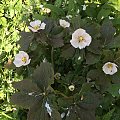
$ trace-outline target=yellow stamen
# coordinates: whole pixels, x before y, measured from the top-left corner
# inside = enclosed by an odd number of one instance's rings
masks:
[[[37,30],[39,29],[39,26],[37,25],[33,27],[36,31]]]
[[[25,57],[23,57],[22,60],[22,62],[26,63],[27,62],[27,58]]]
[[[78,37],[79,42],[85,41],[83,40],[85,39],[81,36]]]
[[[109,63],[108,65],[107,63],[107,67],[110,69],[114,68],[113,67],[113,64]]]

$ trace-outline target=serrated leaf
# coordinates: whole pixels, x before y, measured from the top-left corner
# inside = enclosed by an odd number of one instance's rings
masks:
[[[42,62],[44,63],[41,63],[39,67],[37,67],[33,74],[33,82],[35,82],[39,88],[43,90],[43,91],[48,88],[48,86],[54,83],[54,72],[51,64],[47,62]]]
[[[22,93],[18,92],[20,93],[16,93],[12,95],[11,99],[11,103],[17,104],[17,105],[22,107],[25,108],[29,109],[31,107],[29,106],[33,106],[32,105],[37,99],[37,98],[31,95],[25,94],[26,93]]]
[[[86,54],[86,64],[90,64],[89,65],[97,63],[100,59],[100,56],[89,52],[89,53]]]
[[[63,38],[51,38],[50,43],[54,48],[58,48],[63,46],[64,45]]]
[[[46,33],[45,35],[44,31],[39,31],[41,32],[35,33],[35,38],[37,42],[45,44],[48,39],[47,38]]]
[[[120,96],[119,91],[120,87],[120,83],[118,84],[114,84],[110,85],[108,89],[107,90],[108,92],[112,94],[112,96],[118,96],[116,97]]]
[[[43,7],[48,8],[52,11],[50,12],[53,13],[57,16],[54,17],[65,16],[64,10],[51,4],[47,4]]]
[[[14,88],[26,93],[35,92],[41,91],[40,90],[35,83],[34,83],[30,80],[26,79],[18,82],[14,82],[13,85]]]
[[[30,109],[30,111],[29,111],[27,120],[61,120],[61,119],[60,115],[58,111],[52,107],[51,106],[51,104],[49,104],[51,108],[52,109],[51,116],[49,115],[45,106],[45,104],[44,100],[38,100]]]
[[[102,8],[99,12],[97,16],[97,19],[100,20],[105,19],[103,18],[109,17],[107,16],[111,13],[111,9],[108,9]]]
[[[62,4],[63,0],[56,0],[55,2],[55,6],[60,7]]]
[[[66,118],[66,120],[72,120],[71,117],[75,118],[73,119],[76,120],[80,120],[78,119],[83,120],[96,120],[95,117],[95,110],[97,106],[99,103],[99,99],[98,95],[96,95],[92,93],[89,93],[85,96],[83,96],[83,101],[82,101],[78,103],[74,106],[70,108],[69,114]]]
[[[103,116],[102,120],[111,120],[112,115],[115,110],[116,109],[112,109],[112,110],[108,112],[108,113]]]
[[[21,32],[20,35],[21,37],[19,41],[18,40],[18,44],[20,44],[20,50],[26,51],[27,49],[28,51],[29,46],[32,41],[34,36],[33,35],[31,32]]]
[[[101,33],[102,37],[104,40],[103,41],[104,45],[106,45],[112,41],[115,33],[116,31],[116,30],[113,26],[112,22],[110,21],[107,21],[103,22],[103,23],[101,27]]]
[[[120,35],[117,36],[112,40],[108,46],[108,48],[120,48]]]
[[[70,45],[67,45],[63,47],[61,57],[68,58],[73,57],[74,53],[75,53],[75,49]]]
[[[74,30],[78,29],[82,26],[82,22],[83,23],[80,15],[77,16],[72,18],[71,23],[72,21],[72,25]]]
[[[100,36],[100,25],[97,23],[93,23],[91,24],[90,24],[86,26],[85,27],[86,32],[89,33],[92,37],[96,38]]]

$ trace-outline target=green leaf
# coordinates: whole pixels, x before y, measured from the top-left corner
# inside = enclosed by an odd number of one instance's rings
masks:
[[[112,110],[108,112],[108,113],[103,116],[102,120],[111,120],[111,118],[115,110],[116,109],[112,109]]]
[[[28,113],[28,117],[27,120],[61,120],[61,118],[59,113],[53,106],[52,107],[50,103],[47,104],[49,104],[51,109],[52,109],[51,115],[50,117],[45,106],[45,100],[42,101],[38,100],[30,109]]]
[[[94,23],[90,24],[88,26],[88,24],[84,27],[87,33],[88,33],[94,38],[96,38],[100,36],[100,25],[97,23]]]
[[[62,98],[58,98],[58,100],[57,101],[59,106],[63,108],[68,108],[73,102],[73,100],[71,99]]]
[[[63,29],[60,27],[54,27],[52,31],[51,30],[51,34],[50,41],[49,41],[51,45],[55,48],[62,47],[64,44],[63,36],[64,32],[63,34]]]
[[[111,13],[111,9],[108,9],[102,8],[99,12],[97,16],[97,19],[100,20],[105,19],[103,18],[109,17],[107,16]]]
[[[120,34],[114,38],[110,43],[108,46],[110,48],[120,48]]]
[[[33,82],[35,82],[39,88],[43,90],[43,91],[48,88],[48,86],[54,83],[54,72],[51,64],[47,62],[42,62],[44,63],[41,63],[39,67],[37,67],[33,74]]]
[[[120,96],[119,91],[120,87],[120,83],[118,84],[114,84],[110,85],[108,89],[107,90],[108,92],[112,94],[112,96],[116,97],[115,96],[117,97]]]
[[[12,95],[11,99],[11,103],[17,104],[19,106],[24,108],[29,109],[38,98],[33,96],[26,93],[16,93]]]
[[[67,45],[63,47],[61,57],[68,58],[74,57],[73,56],[75,52],[75,49],[70,45]]]
[[[120,11],[120,0],[116,0],[112,1],[114,0],[109,0],[109,4],[113,6],[116,10]]]
[[[63,46],[64,45],[63,38],[51,38],[50,43],[54,48],[58,48]]]
[[[86,54],[86,64],[87,64],[91,65],[96,63],[99,62],[100,58],[100,56],[89,52],[89,53]]]
[[[105,43],[102,45],[106,45],[112,41],[115,33],[116,31],[116,30],[113,26],[113,25],[111,21],[104,21],[101,27],[101,34],[103,39],[103,43]]]
[[[44,44],[46,44],[46,42],[48,39],[45,33],[43,32],[45,31],[41,31],[37,33],[35,33],[35,38],[37,42]]]
[[[20,44],[20,50],[26,51],[27,49],[28,51],[29,46],[32,41],[34,36],[33,35],[31,32],[21,32],[20,35],[21,37],[19,41],[18,40],[18,44]]]
[[[95,110],[97,106],[99,103],[99,99],[98,95],[96,95],[92,93],[89,93],[84,96],[83,97],[83,101],[81,101],[74,106],[72,107],[70,107],[69,112],[70,112],[68,116],[67,114],[66,120],[80,120],[78,119],[83,120],[96,120],[95,117]],[[74,119],[71,119],[72,118]]]
[[[90,3],[86,9],[86,11],[85,11],[88,16],[92,17],[96,17],[97,15],[97,11],[96,7],[97,7],[95,3],[91,3],[91,5]]]
[[[73,17],[71,21],[72,23],[73,31],[75,31],[77,29],[84,27],[87,22],[83,19],[82,20],[80,15],[76,15],[78,16]]]
[[[64,10],[51,4],[47,4],[43,7],[48,8],[52,11],[50,12],[55,14],[54,18],[55,16],[56,18],[60,16],[65,16]]]
[[[26,79],[18,82],[14,82],[13,85],[14,88],[26,93],[35,92],[41,91],[40,90],[35,83],[34,83],[30,80]]]
[[[63,0],[56,0],[55,2],[55,6],[60,7],[62,4]]]

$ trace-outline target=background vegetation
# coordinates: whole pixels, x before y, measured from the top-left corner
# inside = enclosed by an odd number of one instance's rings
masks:
[[[113,19],[111,20],[113,24],[117,29],[117,33],[118,32],[120,31],[120,0],[67,0],[49,0],[48,2],[44,1],[36,0],[1,0],[0,3],[0,56],[0,107],[0,119],[3,120],[26,120],[26,116],[27,110],[20,108],[17,107],[10,104],[10,97],[14,90],[11,83],[14,81],[17,81],[25,77],[26,73],[22,71],[23,77],[21,74],[21,70],[19,69],[17,73],[12,69],[11,68],[11,63],[14,58],[14,57],[18,50],[19,46],[18,47],[17,42],[20,38],[19,33],[24,30],[28,32],[28,30],[26,26],[27,23],[28,25],[31,20],[38,19],[43,20],[46,16],[50,16],[42,9],[41,8],[41,4],[46,6],[46,7],[51,9],[51,15],[54,19],[64,17],[68,15],[72,15],[73,16],[77,14],[79,14],[84,18],[88,17],[93,19],[93,21],[97,21],[100,24],[104,21],[102,20]],[[103,105],[101,105],[105,108],[99,108],[101,112],[99,115],[98,120],[119,120],[120,118],[119,101],[120,103],[119,97],[115,98],[115,99],[110,95],[108,93],[108,97],[103,101]],[[86,5],[87,7],[85,11],[83,11],[83,6],[81,5]],[[112,106],[113,101],[116,104],[113,108]],[[112,95],[116,95],[116,93],[112,93]],[[58,9],[61,8],[63,9]]]

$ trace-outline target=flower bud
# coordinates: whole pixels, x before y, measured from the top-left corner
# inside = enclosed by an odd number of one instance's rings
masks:
[[[74,85],[71,85],[68,87],[70,91],[74,91],[75,87]]]
[[[55,79],[58,80],[60,79],[61,75],[60,73],[56,73],[54,76]]]

